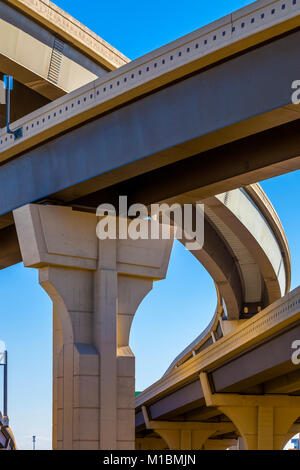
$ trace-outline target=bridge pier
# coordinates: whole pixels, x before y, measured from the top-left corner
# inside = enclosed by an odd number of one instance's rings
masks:
[[[245,395],[212,393],[208,378],[206,373],[202,372],[200,375],[201,384],[207,406],[217,407],[220,411],[230,418],[239,431],[244,441],[247,450],[282,450],[286,442],[288,433],[294,422],[300,417],[300,397],[296,396],[280,395]]]
[[[39,281],[52,300],[54,309],[53,316],[53,448],[61,449],[135,449],[134,409],[135,373],[135,358],[129,346],[129,338],[131,323],[139,304],[152,288],[153,281],[165,278],[173,240],[99,240],[96,235],[97,217],[92,214],[74,211],[70,207],[27,205],[13,212],[24,266],[39,268]]]

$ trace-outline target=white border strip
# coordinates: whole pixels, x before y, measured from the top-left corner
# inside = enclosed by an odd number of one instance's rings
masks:
[[[12,129],[23,128],[23,136],[14,142],[14,136],[7,134],[4,129],[0,134],[0,160],[6,160],[5,152],[15,146],[15,152],[22,151],[31,145],[25,141],[32,139],[34,145],[46,138],[49,138],[49,134],[54,135],[59,125],[64,125],[64,130],[73,125],[77,116],[77,123],[84,121],[87,111],[95,115],[101,112],[100,106],[120,96],[187,65],[250,36],[298,16],[300,12],[300,0],[278,0],[272,2],[260,1],[253,4],[208,26],[202,28],[178,40],[101,77],[95,81],[45,106],[14,123]],[[10,151],[8,157],[12,156]]]

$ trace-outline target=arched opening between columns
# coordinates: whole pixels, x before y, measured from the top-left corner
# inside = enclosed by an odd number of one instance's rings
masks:
[[[174,358],[206,328],[214,314],[217,302],[216,288],[213,281],[205,269],[199,262],[182,244],[175,240],[166,279],[155,283],[153,289],[142,302],[135,315],[132,325],[130,339],[130,344],[136,356],[136,376],[137,390],[142,390],[162,376]]]
[[[299,416],[295,421],[289,430],[285,438],[284,443],[283,450],[288,450],[295,447],[297,443],[296,441],[298,440],[298,449],[296,450],[300,450],[299,448],[300,430],[300,414]],[[292,443],[292,441],[293,440],[296,442]]]
[[[295,431],[300,432],[300,418],[298,418],[300,411],[300,407],[298,403],[290,406],[286,405],[286,397],[282,398],[282,404],[279,403],[281,397],[263,395],[261,403],[254,404],[250,397],[248,407],[246,401],[243,406],[229,406],[223,405],[219,407],[219,410],[230,419],[237,429],[240,434],[241,445],[240,450],[283,450],[287,443],[294,435]],[[274,403],[273,397],[278,402]],[[270,399],[268,404],[268,397]]]

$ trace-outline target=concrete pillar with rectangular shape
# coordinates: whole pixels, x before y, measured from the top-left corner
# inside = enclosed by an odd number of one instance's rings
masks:
[[[166,275],[173,240],[99,240],[96,235],[97,217],[93,214],[75,211],[68,207],[30,204],[14,211],[14,217],[24,266],[39,268],[39,282],[53,300],[53,448],[61,449],[134,449],[135,443],[134,413],[135,359],[129,345],[129,338],[131,323],[138,306],[152,288],[153,281],[163,279]]]

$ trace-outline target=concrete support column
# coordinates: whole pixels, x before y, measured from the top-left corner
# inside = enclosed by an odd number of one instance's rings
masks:
[[[206,373],[201,373],[200,378],[201,384],[205,398],[206,406],[211,406],[216,407],[232,420],[239,431],[244,441],[247,450],[281,450],[285,444],[286,440],[286,436],[293,423],[297,420],[300,415],[300,397],[296,396],[279,395],[265,395],[261,396],[255,395],[221,394],[213,394]]]
[[[54,307],[54,320],[53,343],[54,354],[53,361],[53,447],[59,449],[99,449],[99,421],[98,417],[99,409],[99,354],[92,341],[93,294],[93,271],[52,266],[48,266],[39,269],[39,279],[41,285],[52,299]]]
[[[68,207],[28,205],[15,211],[14,216],[24,265],[38,268],[40,283],[53,301],[53,447],[59,449],[134,449],[135,443],[134,415],[135,359],[129,345],[129,336],[132,319],[140,303],[151,289],[153,281],[165,278],[173,240],[98,240],[96,233],[97,219],[95,215],[74,211]]]

